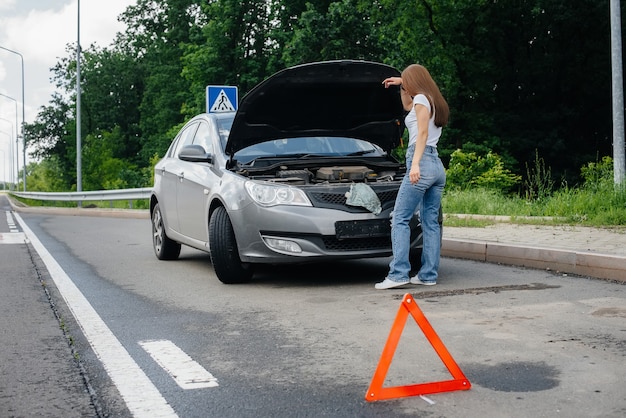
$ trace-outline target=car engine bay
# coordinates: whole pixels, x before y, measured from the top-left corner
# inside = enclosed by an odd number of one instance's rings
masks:
[[[362,183],[390,182],[402,179],[400,170],[387,167],[376,170],[364,165],[344,165],[298,168],[291,168],[285,165],[282,165],[273,169],[264,170],[261,172],[243,169],[236,172],[252,179],[295,185],[319,184],[330,183]]]

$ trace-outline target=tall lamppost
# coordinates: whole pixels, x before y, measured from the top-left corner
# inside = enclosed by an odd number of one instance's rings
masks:
[[[2,158],[0,161],[3,161],[2,167],[4,168],[4,160],[6,159],[6,155],[4,150],[0,149],[0,153],[2,153]],[[6,190],[6,185],[7,181],[5,177],[3,183],[3,190]],[[4,132],[0,132],[1,133],[7,134]]]
[[[26,158],[26,143],[27,143],[24,129],[25,121],[25,109],[24,86],[25,83],[24,78],[24,60],[22,54],[16,51],[0,46],[0,49],[10,52],[19,56],[21,60],[22,90],[22,127],[23,149],[23,167],[24,165],[23,174],[23,191],[26,191],[26,165],[27,167]]]
[[[11,154],[10,150],[7,150],[9,154],[8,155],[9,164],[6,164],[7,156],[7,154],[4,149],[0,149],[0,152],[2,152],[2,158],[0,161],[2,161],[1,168],[2,166],[2,176],[4,180],[3,183],[5,185],[4,189],[6,189],[6,184],[8,181],[11,185],[13,183],[12,182],[9,174],[9,179],[5,176],[7,172],[8,171],[10,175],[11,158]],[[0,131],[1,134],[7,135],[11,141],[13,135],[9,135],[7,132],[1,131]],[[7,170],[8,166],[9,170]]]
[[[2,117],[0,117],[0,120],[7,122],[11,124],[11,129],[10,131],[11,133],[9,141],[9,156],[10,156],[9,160],[10,172],[9,180],[13,185],[14,183],[14,177],[15,171],[14,173],[13,151],[13,137],[14,139],[13,131],[13,122],[9,120]]]
[[[16,142],[15,152],[16,160],[15,158],[16,168],[16,190],[19,183],[19,137],[17,129],[18,125],[17,101],[13,98],[4,94],[0,93],[0,97],[1,96],[10,100],[15,103],[15,144]],[[24,186],[24,190],[26,190],[25,188]]]

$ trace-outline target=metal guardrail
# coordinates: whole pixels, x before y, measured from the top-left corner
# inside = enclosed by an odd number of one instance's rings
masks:
[[[124,200],[134,200],[149,199],[151,194],[152,188],[134,188],[132,189],[106,190],[94,191],[68,192],[11,192],[13,195],[24,198],[37,200],[58,201],[101,201]]]

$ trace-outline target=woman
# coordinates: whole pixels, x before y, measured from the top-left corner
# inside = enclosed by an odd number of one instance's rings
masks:
[[[404,121],[409,133],[409,140],[406,156],[407,172],[404,177],[397,196],[393,212],[391,236],[393,257],[389,272],[383,281],[375,285],[375,289],[388,289],[408,284],[435,285],[438,275],[441,240],[441,233],[438,219],[442,195],[446,180],[445,170],[437,152],[437,146],[443,127],[448,123],[449,107],[438,87],[425,67],[418,64],[411,64],[401,73],[401,77],[391,77],[384,80],[383,84],[386,89],[391,85],[399,85],[403,107],[409,112]],[[409,257],[410,247],[410,231],[409,222],[419,207],[423,234],[423,246],[420,270],[417,275],[409,279],[410,265]]]

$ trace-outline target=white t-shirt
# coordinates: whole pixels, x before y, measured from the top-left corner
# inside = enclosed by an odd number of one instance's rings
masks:
[[[422,94],[419,94],[413,98],[413,106],[412,108],[405,118],[405,124],[409,132],[409,142],[408,147],[416,143],[418,132],[418,126],[415,108],[415,104],[425,105],[429,112],[431,111],[431,106],[426,96]],[[442,132],[442,128],[435,125],[434,120],[434,112],[429,120],[427,141],[426,145],[436,147]]]

